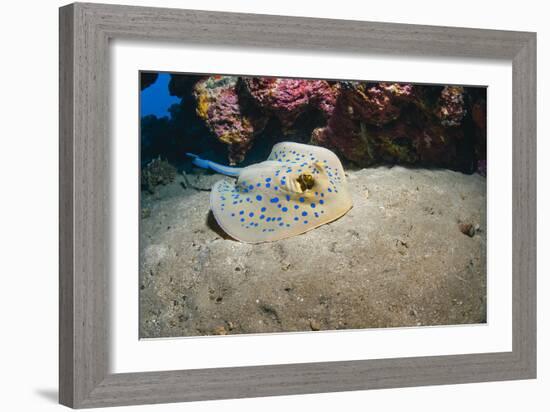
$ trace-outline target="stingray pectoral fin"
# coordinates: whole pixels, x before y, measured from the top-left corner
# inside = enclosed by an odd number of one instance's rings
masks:
[[[192,163],[196,166],[205,169],[210,169],[218,173],[233,177],[238,177],[242,169],[243,168],[237,168],[223,165],[201,158],[197,155],[190,153],[185,154],[193,159]]]

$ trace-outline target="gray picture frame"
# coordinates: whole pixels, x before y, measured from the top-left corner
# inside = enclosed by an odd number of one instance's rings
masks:
[[[535,378],[536,374],[536,33],[322,19],[94,4],[76,3],[60,8],[60,198],[59,399],[62,404],[76,408],[266,396]],[[243,367],[115,374],[109,373],[108,317],[109,299],[109,201],[109,43],[110,39],[137,39],[262,48],[386,54],[465,58],[493,58],[511,61],[513,68],[513,345],[510,352]]]

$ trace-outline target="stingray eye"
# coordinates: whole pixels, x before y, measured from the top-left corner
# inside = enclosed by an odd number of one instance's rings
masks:
[[[311,189],[314,185],[314,179],[312,175],[308,173],[304,173],[299,176],[297,180],[302,190],[303,191]]]

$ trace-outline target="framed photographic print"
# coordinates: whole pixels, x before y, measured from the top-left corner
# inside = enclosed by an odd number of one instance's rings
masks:
[[[536,374],[535,211],[535,123],[536,36],[531,33],[76,3],[60,9],[60,402],[76,408],[533,378]]]

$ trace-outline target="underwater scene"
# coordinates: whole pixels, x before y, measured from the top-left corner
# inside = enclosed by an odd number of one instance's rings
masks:
[[[389,81],[304,79],[279,77],[173,73],[142,71],[140,77],[140,215],[139,286],[140,338],[272,333],[469,324],[487,322],[486,261],[487,88],[483,86],[408,83]]]

